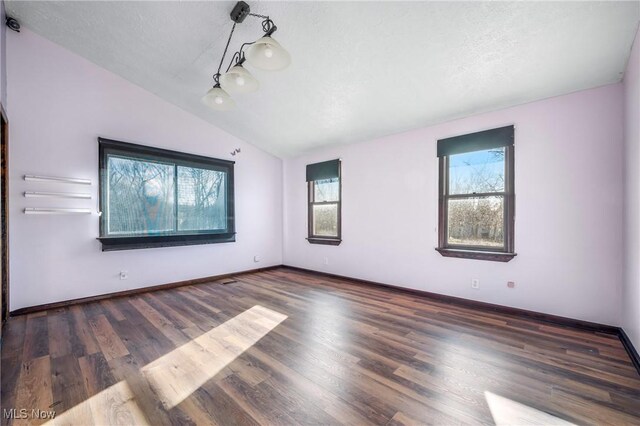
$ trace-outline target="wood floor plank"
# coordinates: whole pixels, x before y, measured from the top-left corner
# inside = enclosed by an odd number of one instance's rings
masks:
[[[52,394],[57,397],[53,404],[57,414],[58,419],[57,424],[62,424],[66,423],[59,417],[63,413],[74,409],[73,416],[69,413],[64,417],[68,418],[72,417],[76,423],[92,424],[94,420],[93,416],[87,404],[83,404],[89,397],[83,378],[83,373],[78,358],[72,355],[66,355],[52,358]]]
[[[99,425],[150,425],[152,424],[138,404],[136,395],[132,391],[127,381],[120,381],[115,384],[103,390],[87,400],[88,404],[87,410],[91,413],[94,424]],[[84,412],[85,405],[73,407],[69,412],[64,413],[65,419],[65,423],[76,424],[87,424],[77,420],[76,410],[83,408]]]
[[[136,396],[136,400],[141,408],[155,424],[169,424],[190,425],[194,424],[193,419],[181,409],[177,408],[167,411],[158,403],[158,397],[140,371],[144,363],[138,361],[133,354],[109,361],[109,367],[113,370],[115,382],[125,381],[131,390]]]
[[[116,322],[112,324],[114,331],[120,338],[129,353],[133,355],[140,362],[149,363],[160,357],[175,347],[169,339],[155,327],[128,302],[124,303],[126,309],[131,309],[127,313],[128,317],[134,310],[140,318],[136,318],[134,325],[126,321]]]
[[[240,404],[221,389],[220,385],[222,380],[214,382],[209,382],[195,392],[192,397],[182,402],[180,408],[184,405],[186,401],[190,401],[194,407],[201,413],[201,418],[205,416],[214,424],[223,426],[232,425],[252,426],[259,423]],[[206,424],[209,422],[205,421],[198,421],[198,424]]]
[[[289,416],[288,410],[277,402],[273,400],[272,395],[266,393],[260,389],[250,387],[235,375],[230,375],[221,380],[218,386],[228,395],[248,414],[257,422],[261,424],[296,424],[293,418]]]
[[[371,422],[368,416],[361,414],[358,409],[347,403],[337,395],[304,374],[308,372],[300,372],[279,361],[278,357],[270,356],[254,347],[248,353],[246,357],[253,363],[260,365],[263,370],[269,373],[271,379],[276,380],[283,386],[308,396],[308,398],[320,407],[328,414],[342,423],[349,424],[363,424]]]
[[[29,361],[33,359],[39,358],[49,354],[48,330],[47,317],[46,315],[34,314],[29,314],[27,318],[23,350],[23,361]]]
[[[123,313],[119,310],[116,304],[111,300],[107,300],[100,301],[100,303],[110,314],[116,321],[122,321],[126,320],[126,318]]]
[[[62,309],[49,313],[47,316],[48,329],[49,347],[49,351],[52,358],[62,357],[72,352],[70,333],[70,326],[69,315],[66,309]]]
[[[71,342],[73,353],[77,356],[87,355],[96,353],[100,350],[96,340],[90,327],[82,306],[77,305],[69,308],[72,316],[71,320],[74,324],[71,328]]]
[[[99,352],[98,353],[86,355],[78,359],[80,369],[81,369],[83,380],[88,397],[91,397],[97,394],[101,391],[113,385],[117,382],[109,365],[103,353]]]
[[[22,366],[23,345],[25,336],[26,316],[21,316],[16,318],[11,318],[11,327],[6,327],[2,333],[2,348],[1,358],[0,404],[0,408],[15,408],[16,388]],[[0,424],[11,424],[11,420],[2,415]]]
[[[381,287],[284,268],[237,276],[231,284],[213,282],[63,308],[10,319],[3,332],[2,361],[2,407],[58,410],[54,424],[66,425],[113,424],[203,425],[308,424],[391,425],[528,423],[640,424],[640,377],[617,337],[486,310],[475,309]],[[42,423],[44,419],[4,419],[3,424]]]
[[[102,352],[107,360],[108,360],[124,356],[130,353],[127,349],[113,329],[107,318],[103,315],[99,315],[90,321],[91,328],[93,329],[94,335]]]
[[[32,415],[32,410],[42,411],[47,412],[52,410],[53,400],[51,385],[51,370],[50,357],[46,355],[41,357],[30,359],[22,364],[22,368],[18,382],[16,392],[15,407],[9,407],[21,410],[27,410],[26,417],[15,419],[13,425],[30,425],[42,424],[48,419],[42,419]]]
[[[188,342],[189,339],[186,335],[179,331],[171,321],[165,317],[141,298],[133,298],[130,302],[145,318],[166,336],[170,340],[176,345],[181,345]]]

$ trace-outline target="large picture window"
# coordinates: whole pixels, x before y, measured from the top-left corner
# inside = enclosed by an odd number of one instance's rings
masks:
[[[235,241],[234,222],[233,162],[99,138],[100,168],[100,207],[102,212],[100,226],[100,239],[104,251],[140,248],[214,243]]]
[[[333,160],[325,162],[307,165],[308,201],[308,242],[315,244],[340,245],[341,241],[341,201],[340,160]]]
[[[439,237],[438,251],[445,256],[501,261],[509,261],[515,256],[514,249],[514,126],[500,128],[442,140],[438,141],[438,153],[440,164]]]

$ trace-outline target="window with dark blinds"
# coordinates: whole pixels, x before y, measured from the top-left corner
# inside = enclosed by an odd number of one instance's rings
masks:
[[[341,241],[341,160],[332,160],[324,162],[307,165],[306,172],[306,177],[308,188],[308,236],[307,240],[311,243],[316,244],[339,245]]]
[[[438,141],[438,153],[440,164],[439,231],[439,245],[437,249],[443,256],[460,257],[487,260],[508,261],[514,257],[514,209],[515,205],[514,184],[514,126],[500,128],[444,139]]]

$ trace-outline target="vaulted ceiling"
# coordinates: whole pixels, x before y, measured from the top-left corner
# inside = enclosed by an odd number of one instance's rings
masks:
[[[199,101],[209,87],[232,25],[228,15],[236,2],[149,2],[7,1],[6,10],[28,28],[244,140],[278,156],[291,156],[325,145],[357,142],[478,113],[616,82],[621,80],[640,17],[639,2],[251,2],[252,13],[269,14],[279,28],[274,36],[292,55],[292,65],[284,71],[268,72],[247,67],[259,80],[262,88],[256,93],[233,96],[239,106],[232,112],[213,112]],[[236,50],[242,42],[256,40],[261,34],[260,20],[249,18],[237,27],[230,49]]]

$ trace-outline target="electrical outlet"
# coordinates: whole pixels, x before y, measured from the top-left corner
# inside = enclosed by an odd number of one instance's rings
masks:
[[[471,287],[475,289],[479,289],[480,288],[479,279],[472,279],[471,282]]]
[[[515,282],[513,281],[508,281],[507,283],[507,287],[511,289],[515,288]]]
[[[254,255],[254,262],[260,262],[261,259],[260,256],[256,255],[255,257]]]
[[[128,277],[128,272],[126,271],[120,271],[119,276],[120,280],[126,280]]]
[[[325,257],[324,260],[324,265],[329,265],[329,261],[328,257]]]

